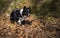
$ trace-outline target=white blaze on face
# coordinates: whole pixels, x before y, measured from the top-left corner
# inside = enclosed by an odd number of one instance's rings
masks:
[[[29,9],[28,10],[29,12]]]
[[[30,16],[30,12],[29,14],[28,12],[28,16]],[[29,8],[28,11],[29,12]]]

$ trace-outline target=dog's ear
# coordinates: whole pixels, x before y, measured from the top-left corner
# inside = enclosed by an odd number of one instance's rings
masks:
[[[25,9],[26,7],[27,6],[22,7]]]
[[[31,7],[28,7],[28,9],[31,9]]]
[[[31,7],[28,7],[28,8],[31,13]]]

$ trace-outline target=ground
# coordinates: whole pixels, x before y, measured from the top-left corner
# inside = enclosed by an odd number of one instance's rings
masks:
[[[31,20],[34,20],[31,25],[22,25],[22,26],[15,23],[14,24],[10,22],[10,19],[9,18],[10,18],[9,16],[10,16],[10,13],[9,12],[12,11],[11,5],[10,7],[8,7],[8,9],[6,10],[7,11],[0,16],[0,38],[60,38],[60,18],[54,18],[53,20],[50,16],[47,20],[45,20],[42,18],[41,19],[37,19],[35,15],[32,15],[29,17],[29,19],[31,21]],[[21,8],[23,5],[26,5],[29,6],[29,2],[27,0],[25,0],[26,2],[24,3],[24,4],[20,4],[21,5]],[[52,19],[52,20],[49,20],[49,19]],[[11,4],[14,5],[12,4],[13,2]],[[44,1],[43,1],[44,2]],[[26,3],[26,4],[25,3]]]
[[[31,25],[22,25],[22,26],[15,23],[14,24],[10,22],[9,17],[7,14],[3,14],[1,17],[3,18],[0,18],[0,38],[60,38],[59,34],[60,36],[60,30],[59,26],[60,28],[59,24],[60,26],[60,21],[59,20],[55,21],[59,23],[54,23],[56,24],[53,23],[49,23],[51,24],[44,22],[44,20],[39,19],[35,18],[34,14],[33,16],[32,14],[29,18],[29,20],[34,20]],[[45,24],[44,25],[44,23],[45,23]]]

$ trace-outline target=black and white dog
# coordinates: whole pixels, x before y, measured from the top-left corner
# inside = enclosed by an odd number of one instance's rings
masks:
[[[25,17],[29,17],[30,15],[30,6],[28,9],[25,5],[22,9],[18,10],[19,9],[12,11],[12,12],[10,16],[10,20],[12,23],[17,22],[19,24],[23,24],[23,22],[25,19]]]

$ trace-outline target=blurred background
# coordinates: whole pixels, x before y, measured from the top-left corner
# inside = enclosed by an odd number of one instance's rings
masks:
[[[60,38],[60,0],[0,0],[0,38]],[[10,19],[9,21],[10,16],[9,18],[11,12],[16,9],[20,9],[24,7],[24,6],[31,7],[31,15],[30,20],[36,20],[32,22],[32,25],[28,26],[30,25],[24,26],[19,26],[18,24],[14,24],[10,23]],[[13,35],[14,35],[14,36],[13,37]]]

